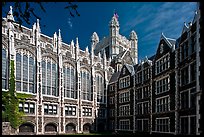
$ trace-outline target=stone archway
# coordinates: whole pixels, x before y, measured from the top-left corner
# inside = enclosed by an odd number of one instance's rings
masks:
[[[49,123],[45,125],[45,133],[48,134],[46,133],[51,134],[56,134],[57,132],[57,128],[56,124],[52,123]]]
[[[35,126],[33,124],[29,123],[25,123],[19,126],[19,134],[22,135],[31,135],[35,134],[35,129],[34,131]]]
[[[89,123],[87,123],[83,125],[83,132],[86,133],[90,133],[91,129],[91,124]]]
[[[65,130],[66,133],[76,133],[76,128],[75,124],[71,123],[70,123],[66,125]]]

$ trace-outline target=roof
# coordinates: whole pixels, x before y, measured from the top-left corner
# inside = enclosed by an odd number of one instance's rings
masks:
[[[147,59],[152,61],[153,61],[153,60],[155,57],[155,55],[152,56]]]
[[[132,65],[126,64],[125,65],[130,73],[132,74],[130,75],[134,75],[135,74],[134,67]]]
[[[120,72],[116,72],[114,73],[113,73],[111,78],[110,79],[109,83],[113,83],[117,82],[120,74]]]
[[[180,47],[179,46],[179,42],[180,44],[181,37],[180,37],[176,40],[175,47],[176,48]]]
[[[168,41],[173,45],[175,45],[176,41],[177,40],[173,39],[167,38]]]

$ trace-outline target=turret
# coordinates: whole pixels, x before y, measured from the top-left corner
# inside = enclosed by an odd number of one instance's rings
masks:
[[[75,59],[78,60],[79,50],[79,49],[78,36],[77,38],[76,36],[76,41],[75,48],[76,46],[75,51]]]
[[[112,18],[110,22],[109,21],[110,32],[110,36],[116,36],[120,33],[119,32],[120,27],[119,26],[118,15],[115,13]]]
[[[131,45],[130,46],[131,50],[130,48],[131,56],[133,58],[134,64],[138,64],[138,39],[137,35],[135,31],[131,31],[130,36],[130,40],[129,38]]]
[[[97,43],[99,42],[99,38],[96,32],[94,32],[91,37],[91,55],[92,53],[95,54],[93,53]]]

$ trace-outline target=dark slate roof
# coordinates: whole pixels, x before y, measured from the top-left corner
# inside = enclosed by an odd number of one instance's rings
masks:
[[[116,72],[114,73],[113,73],[112,77],[110,79],[109,83],[112,83],[117,82],[120,74],[120,72]]]
[[[155,57],[155,55],[152,56],[147,59],[152,61],[153,61],[153,60]]]
[[[132,75],[136,74],[135,73],[134,68],[132,65],[126,64],[125,65],[131,74]]]
[[[137,70],[138,64],[137,64],[133,66],[134,68],[135,73]]]
[[[170,45],[175,45],[176,41],[176,40],[168,38],[167,37],[168,41],[172,44]]]
[[[176,41],[175,45],[175,49],[177,49],[179,46],[179,42],[180,44],[181,37],[179,37]]]

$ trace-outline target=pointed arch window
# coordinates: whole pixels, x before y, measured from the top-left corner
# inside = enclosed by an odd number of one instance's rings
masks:
[[[35,63],[35,59],[31,54],[27,54],[29,53],[23,55],[19,53],[17,53],[16,56],[16,90],[18,91],[31,93],[35,93]]]
[[[71,65],[69,64],[63,67],[64,81],[64,97],[70,98],[77,99],[77,92],[75,87],[76,87],[75,83],[76,85],[75,71],[74,67]]]
[[[89,71],[85,69],[82,69],[81,72],[81,97],[83,100],[87,100],[92,101],[93,99],[93,91],[91,89],[91,75]]]
[[[47,95],[53,96],[57,96],[59,95],[57,89],[57,65],[55,61],[54,60],[50,58],[48,59],[49,58],[44,58],[42,62],[42,94]]]
[[[7,50],[3,48],[2,49],[2,89],[7,89],[7,85],[8,77],[7,73],[8,69],[8,63]]]
[[[104,88],[104,79],[101,74],[97,73],[96,76],[96,86],[97,98],[97,102],[105,103],[105,99]]]

